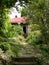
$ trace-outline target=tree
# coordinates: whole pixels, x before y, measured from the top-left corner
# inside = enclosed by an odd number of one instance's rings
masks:
[[[1,0],[0,3],[0,35],[3,35],[3,33],[2,29],[4,28],[4,23],[6,22],[4,22],[7,17],[7,15],[6,15],[9,9],[7,9],[14,5],[16,1],[14,0],[3,0],[5,1]]]
[[[47,43],[48,39],[49,39],[48,34],[49,36],[48,32],[49,34],[49,7],[48,3],[49,5],[49,0],[29,0],[25,1],[25,3],[26,4],[28,8],[27,7],[28,13],[29,18],[31,18],[33,23],[34,22],[35,22],[40,25],[40,27],[42,35],[43,41],[46,41],[43,43]]]

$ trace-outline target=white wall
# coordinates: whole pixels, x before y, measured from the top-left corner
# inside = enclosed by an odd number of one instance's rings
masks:
[[[15,18],[15,16],[20,17],[21,17],[21,13],[22,7],[21,7],[19,2],[16,2],[15,5],[16,6],[11,8],[10,7],[10,12],[12,13],[9,14],[10,18]],[[15,7],[16,7],[17,6],[19,11],[17,11]]]

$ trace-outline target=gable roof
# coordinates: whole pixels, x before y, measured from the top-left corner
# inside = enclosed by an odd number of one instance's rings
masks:
[[[11,21],[9,22],[14,23],[19,23],[17,24],[22,23],[26,22],[27,18],[25,17],[16,17],[9,20]]]

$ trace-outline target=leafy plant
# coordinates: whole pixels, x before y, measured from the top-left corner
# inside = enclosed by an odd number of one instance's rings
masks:
[[[41,38],[41,32],[39,31],[33,31],[35,32],[31,32],[26,41],[30,44],[35,44],[39,42]]]

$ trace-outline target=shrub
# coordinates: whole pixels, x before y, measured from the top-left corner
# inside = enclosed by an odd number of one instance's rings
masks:
[[[12,25],[7,31],[6,33],[7,37],[13,37],[18,35],[22,35],[23,31],[21,27],[22,26],[16,25]]]
[[[30,44],[34,44],[39,42],[41,39],[41,32],[39,31],[33,31],[35,32],[31,32],[29,36],[28,36],[26,41]]]
[[[5,53],[5,51],[10,49],[10,44],[7,42],[2,42],[0,43],[0,47]]]
[[[3,52],[11,57],[12,56],[18,56],[18,52],[20,47],[21,49],[21,44],[20,46],[19,42],[1,42],[0,44],[0,48],[1,48]]]
[[[22,35],[23,31],[21,26],[20,25],[16,25],[15,27],[14,25],[14,31],[18,33],[16,34]]]
[[[20,46],[18,42],[13,42],[15,43],[11,42],[0,42],[0,64],[2,65],[2,60],[4,63],[4,59],[6,61],[6,65],[12,65],[11,62],[12,64],[11,60],[12,62],[12,57],[14,57],[18,56],[18,54]]]

